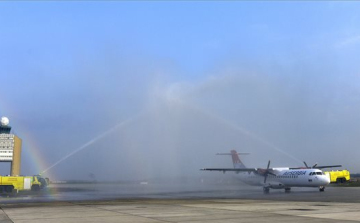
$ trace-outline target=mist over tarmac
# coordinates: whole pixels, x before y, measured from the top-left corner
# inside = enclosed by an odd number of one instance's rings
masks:
[[[83,144],[100,135],[122,122],[127,122],[52,168],[47,174],[57,180],[72,179],[95,180],[143,180],[166,177],[208,176],[220,173],[205,173],[198,170],[204,167],[232,167],[231,158],[224,156],[214,156],[218,152],[227,152],[231,149],[252,154],[241,158],[247,166],[258,167],[265,167],[270,158],[272,166],[302,166],[301,160],[305,160],[311,164],[341,164],[352,171],[358,171],[359,165],[351,157],[359,155],[357,148],[359,126],[351,120],[359,120],[359,104],[352,104],[352,95],[356,89],[343,88],[337,84],[330,84],[325,81],[312,79],[307,81],[295,76],[260,74],[250,74],[243,71],[239,71],[229,74],[218,74],[195,83],[187,82],[164,83],[158,84],[159,77],[155,76],[156,81],[150,81],[146,89],[135,81],[126,90],[116,87],[115,83],[121,83],[124,77],[115,75],[109,80],[99,75],[91,76],[96,85],[107,86],[102,92],[88,86],[88,89],[66,88],[67,94],[73,95],[67,105],[55,109],[56,103],[37,102],[36,104],[47,104],[46,108],[49,112],[41,113],[42,117],[35,114],[14,121],[14,131],[18,122],[27,125],[40,143],[48,166],[70,153]],[[59,101],[67,101],[61,91],[55,94]],[[135,94],[134,98],[122,99],[126,95]],[[89,85],[84,78],[85,83],[74,79],[80,84]],[[76,94],[87,95],[85,98]]]
[[[198,171],[205,167],[232,167],[231,158],[226,156],[214,156],[219,152],[227,152],[233,149],[251,154],[240,158],[248,167],[265,167],[270,159],[272,167],[290,166],[294,167],[303,166],[302,161],[312,164],[330,165],[339,164],[352,172],[360,172],[359,156],[360,112],[360,82],[358,56],[359,43],[356,31],[351,32],[339,22],[315,32],[317,25],[306,27],[319,17],[318,11],[310,13],[314,18],[294,30],[294,26],[303,19],[304,11],[298,12],[295,6],[284,5],[287,15],[279,14],[276,6],[271,12],[279,16],[272,20],[255,5],[248,3],[234,3],[237,10],[256,10],[260,18],[230,10],[223,5],[197,3],[190,11],[188,3],[167,3],[163,10],[154,3],[116,3],[82,10],[51,3],[48,9],[36,15],[30,9],[23,6],[14,14],[0,13],[4,21],[20,14],[30,15],[29,19],[9,20],[9,27],[20,27],[6,33],[1,54],[2,79],[0,116],[8,116],[14,132],[23,139],[22,175],[32,175],[47,170],[45,174],[53,180],[70,180],[124,181],[166,178],[191,178],[216,177],[220,174]],[[350,25],[346,16],[358,14],[352,11],[340,19],[350,26],[359,27],[356,18]],[[318,3],[316,8],[333,12],[335,8]],[[1,164],[1,174],[8,174],[8,164]],[[190,17],[184,18],[184,13],[175,4],[180,4]],[[320,17],[325,20],[333,18],[332,13]],[[213,21],[214,15],[223,15],[219,21]],[[94,19],[94,13],[101,13],[104,17]],[[320,37],[335,32],[326,40]],[[12,36],[18,36],[18,42],[13,42]],[[56,16],[47,19],[52,11]],[[237,18],[237,15],[254,20]],[[170,20],[158,18],[159,14]],[[237,24],[227,28],[226,24]],[[142,8],[136,4],[146,4]],[[25,27],[33,27],[32,31]]]
[[[64,162],[53,169],[55,177],[61,175],[63,179],[80,179],[86,177],[91,173],[99,180],[124,179],[143,179],[163,177],[199,176],[219,173],[203,173],[198,170],[204,167],[232,167],[231,157],[215,157],[216,152],[227,152],[231,149],[252,153],[242,159],[248,166],[265,167],[269,158],[272,162],[272,166],[302,166],[302,159],[312,164],[317,162],[324,165],[331,164],[342,164],[353,172],[358,170],[358,164],[351,157],[359,155],[357,147],[359,128],[353,120],[359,120],[359,104],[351,104],[351,95],[355,89],[344,89],[339,86],[332,86],[321,80],[310,79],[308,83],[285,75],[257,74],[248,74],[241,71],[233,74],[220,74],[197,83],[171,83],[165,86],[150,86],[144,95],[144,107],[119,121],[109,122],[108,127],[131,118],[128,123]],[[93,126],[95,135],[107,130],[107,126],[100,128],[103,116],[99,112],[98,119],[90,120],[89,126]],[[102,106],[104,111],[111,110],[111,105]],[[114,94],[112,101],[117,101]],[[93,110],[92,106],[85,110]],[[132,89],[137,89],[136,83]]]

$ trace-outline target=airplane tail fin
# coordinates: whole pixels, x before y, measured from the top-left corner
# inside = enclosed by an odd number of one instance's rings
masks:
[[[217,155],[230,155],[232,156],[232,160],[233,162],[234,168],[246,168],[246,167],[242,162],[239,157],[239,155],[248,155],[248,153],[239,153],[235,150],[231,150],[230,153],[217,153]]]

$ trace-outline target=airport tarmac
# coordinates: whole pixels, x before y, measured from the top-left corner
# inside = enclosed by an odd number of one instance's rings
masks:
[[[239,189],[236,185],[210,186],[203,187],[184,185],[175,185],[168,187],[152,185],[62,185],[36,195],[32,194],[25,194],[14,197],[2,197],[0,203],[0,222],[125,222],[192,222],[196,223],[207,222],[213,223],[220,222],[334,222],[360,222],[360,188],[340,187],[328,187],[325,192],[320,192],[315,188],[293,188],[291,193],[286,193],[282,190],[272,190],[270,194],[266,195],[262,193],[261,187],[255,187],[243,186]]]

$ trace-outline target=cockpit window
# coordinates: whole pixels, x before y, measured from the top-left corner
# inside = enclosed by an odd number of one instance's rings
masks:
[[[316,175],[322,175],[322,172],[316,172]]]

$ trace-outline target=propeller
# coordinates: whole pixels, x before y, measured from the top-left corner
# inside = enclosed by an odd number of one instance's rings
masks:
[[[264,175],[264,184],[266,184],[267,179],[268,175],[271,175],[276,176],[274,173],[270,172],[270,168],[269,170],[270,164],[270,159],[268,162],[267,168],[263,175]]]
[[[315,164],[311,167],[310,168],[304,160],[303,163],[304,163],[306,168],[308,169],[315,168],[318,164],[317,163]]]
[[[304,160],[303,163],[304,163],[306,168],[309,168],[306,162]]]

